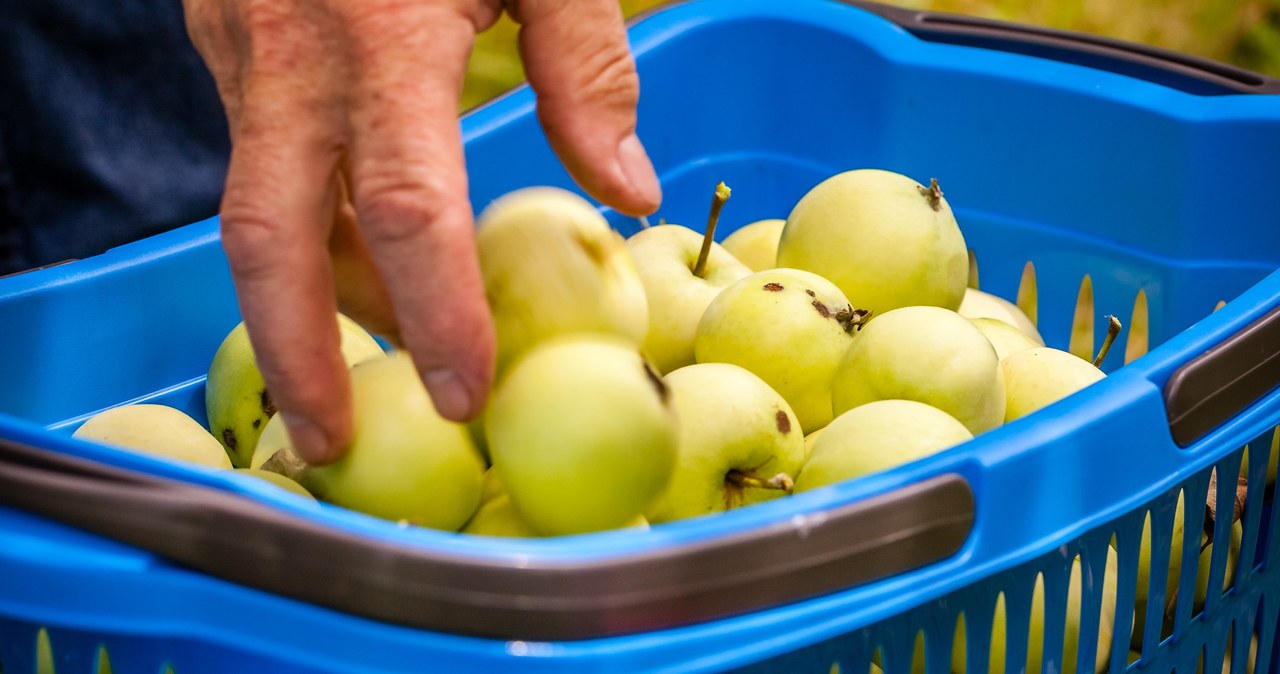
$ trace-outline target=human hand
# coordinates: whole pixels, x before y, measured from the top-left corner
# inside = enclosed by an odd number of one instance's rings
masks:
[[[574,179],[595,198],[633,216],[654,212],[661,198],[656,175],[634,131],[638,86],[619,6],[611,0],[416,0],[183,0],[189,33],[216,80],[229,120],[233,147],[221,212],[221,231],[240,306],[263,376],[300,455],[311,464],[339,459],[352,434],[351,393],[333,315],[338,309],[410,352],[440,414],[456,421],[471,419],[481,411],[493,379],[495,342],[476,257],[457,107],[473,37],[497,21],[504,6],[521,25],[520,51],[548,139]]]

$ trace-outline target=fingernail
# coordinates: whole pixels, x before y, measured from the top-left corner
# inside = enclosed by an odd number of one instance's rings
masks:
[[[618,146],[618,157],[624,175],[637,199],[645,204],[649,212],[653,212],[661,204],[661,188],[653,166],[638,137],[634,134],[629,134]]]
[[[305,418],[281,412],[284,416],[284,420],[290,441],[296,454],[306,462],[313,465],[322,465],[330,463],[337,458],[329,442],[326,434],[317,426]]]
[[[460,422],[469,420],[472,415],[472,399],[469,388],[455,371],[443,367],[427,371],[422,379],[438,412],[447,419]]]

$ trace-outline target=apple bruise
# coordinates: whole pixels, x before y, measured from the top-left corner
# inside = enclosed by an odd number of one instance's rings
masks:
[[[264,420],[268,420],[278,411],[267,389],[263,388],[259,395],[259,403],[263,416],[253,420],[252,425],[253,429],[258,429],[262,427]],[[221,436],[227,448],[233,452],[237,451],[238,447],[238,439],[233,428],[229,427],[224,427],[221,432]]]
[[[776,425],[780,434],[784,436],[788,435],[791,430],[790,418],[785,411],[778,409],[775,416]]]
[[[833,313],[827,305],[817,298],[816,292],[811,289],[805,289],[805,293],[813,299],[812,306],[823,318],[829,319],[834,318],[841,326],[845,332],[853,332],[862,328],[870,318],[873,312],[869,310],[853,309],[851,304]],[[763,285],[762,289],[768,292],[780,292],[786,289],[782,283],[770,282]]]

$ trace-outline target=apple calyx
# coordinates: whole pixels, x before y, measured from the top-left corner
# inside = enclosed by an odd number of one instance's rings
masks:
[[[720,212],[724,204],[729,198],[731,194],[730,188],[722,181],[716,185],[699,256],[692,272],[696,277],[703,278],[706,272],[706,267],[714,239],[714,234]]]
[[[1091,363],[1096,367],[1100,366],[1122,328],[1121,322],[1113,315],[1108,315],[1108,328],[1107,333],[1096,357]]]
[[[929,187],[918,186],[919,193],[928,199],[930,206],[935,212],[941,211],[943,193],[936,178],[931,178]]]
[[[308,467],[307,463],[299,457],[291,450],[286,448],[278,451],[269,458],[261,465],[261,469],[270,472],[276,473],[297,481],[301,481]]]
[[[732,469],[726,473],[725,480],[729,485],[740,488],[756,488],[780,490],[788,492],[792,491],[794,487],[794,479],[786,473],[779,473],[767,479],[762,479],[747,474],[737,469]]]
[[[871,318],[874,312],[873,310],[853,309],[850,304],[844,309],[837,311],[834,318],[839,323],[846,333],[852,333],[860,330]]]

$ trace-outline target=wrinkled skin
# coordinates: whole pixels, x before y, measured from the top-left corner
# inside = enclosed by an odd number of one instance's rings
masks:
[[[352,434],[351,392],[331,315],[338,309],[410,352],[440,414],[454,421],[475,418],[487,398],[494,371],[494,337],[476,259],[462,145],[456,116],[466,65],[475,34],[491,26],[505,9],[521,24],[520,50],[526,73],[538,97],[538,115],[551,144],[573,177],[595,198],[633,216],[655,211],[661,192],[650,161],[634,133],[639,86],[618,5],[610,0],[416,0],[184,0],[189,34],[214,76],[229,119],[233,146],[222,209],[222,235],[240,306],[266,381],[304,460],[323,464],[340,458]]]

